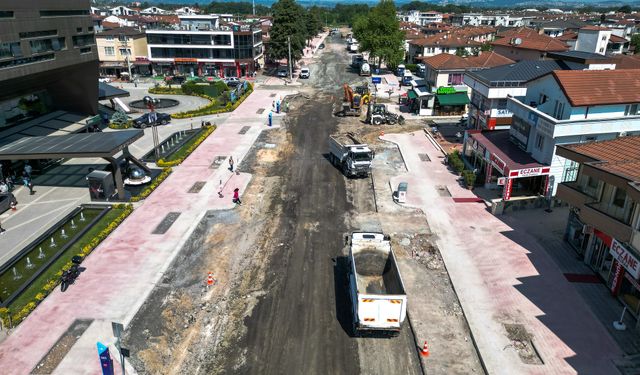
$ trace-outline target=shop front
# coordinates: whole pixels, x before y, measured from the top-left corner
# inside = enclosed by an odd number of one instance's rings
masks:
[[[491,190],[502,190],[502,199],[507,202],[514,197],[528,197],[547,196],[550,183],[550,167],[542,165],[509,141],[509,130],[491,131],[470,130],[466,132],[463,148],[463,154],[468,163],[472,165],[476,173],[478,182],[483,183],[485,188]]]
[[[570,209],[567,225],[565,232],[565,239],[580,256],[584,256],[591,236],[594,229],[582,222],[576,209]]]
[[[124,62],[100,62],[99,67],[99,75],[105,77],[113,77],[120,78],[122,72],[128,71]]]
[[[434,109],[434,115],[439,116],[453,116],[465,114],[467,113],[467,106],[469,103],[469,99],[466,91],[459,91],[453,87],[441,87],[436,90]]]
[[[609,286],[613,295],[617,296],[622,303],[626,306],[633,316],[637,318],[640,311],[640,285],[638,281],[640,277],[640,257],[635,251],[614,239],[611,242],[610,254],[613,258],[611,282]]]

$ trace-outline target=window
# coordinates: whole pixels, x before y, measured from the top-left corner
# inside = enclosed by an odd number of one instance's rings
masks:
[[[59,51],[66,48],[65,43],[65,37],[59,38],[35,40],[30,41],[31,52],[34,54],[47,52],[54,51]]]
[[[626,200],[626,190],[622,189],[616,187],[615,190],[613,197],[612,204],[617,207],[622,208],[623,208]]]
[[[9,43],[0,43],[0,58],[21,57],[22,55],[21,47],[19,42],[11,42]]]
[[[104,49],[105,55],[110,56],[114,56],[115,54],[115,52],[114,47],[104,47]]]
[[[41,10],[40,12],[40,16],[43,17],[51,17],[72,16],[80,16],[89,15],[90,13],[88,9],[86,10]]]
[[[55,56],[52,52],[51,54],[40,55],[24,58],[11,60],[0,62],[0,69],[10,68],[15,66],[33,63],[42,61],[51,60],[55,60]]]
[[[82,31],[82,27],[78,27],[77,29],[76,27],[76,32],[79,33],[83,32]]]
[[[631,116],[640,115],[640,105],[638,104],[631,104],[625,106],[625,111],[624,115],[627,116]]]
[[[94,27],[93,26],[89,26],[87,30],[90,32],[94,31]]]
[[[129,56],[131,55],[131,51],[130,49],[120,48],[119,51],[120,55],[125,56]]]
[[[547,101],[548,97],[544,94],[540,94],[539,100],[539,104],[541,105]]]
[[[606,39],[606,35],[601,37],[603,38],[600,40],[605,41],[606,41],[607,37]]]
[[[75,47],[83,47],[83,46],[95,44],[94,35],[92,34],[87,34],[83,35],[73,36],[73,43]]]
[[[13,18],[14,14],[14,12],[12,11],[0,10],[0,18]]]
[[[599,49],[599,53],[604,53],[604,47],[603,47]]]
[[[106,40],[108,41],[112,41],[114,40],[114,36],[110,35],[108,35],[107,37],[106,35]]]
[[[83,47],[85,48],[81,48],[80,51],[81,54],[91,53],[92,52],[92,48],[90,47]]]
[[[24,32],[19,32],[19,37],[22,39],[29,38],[33,38],[40,37],[57,35],[57,30],[46,30],[42,31]]]
[[[536,134],[536,140],[535,144],[537,149],[542,150],[544,146],[544,138],[543,136],[538,134],[537,136]]]
[[[553,115],[556,119],[562,119],[563,117],[564,107],[564,103],[561,102],[557,100],[556,99],[555,103]]]
[[[119,35],[118,38],[119,41],[122,42],[126,42],[128,41],[128,37],[124,35]]]
[[[563,173],[562,182],[573,182],[577,181],[578,172],[579,170],[580,164],[574,161],[569,159],[565,159],[565,163]]]
[[[464,73],[452,73],[448,75],[448,85],[459,85],[463,83]]]

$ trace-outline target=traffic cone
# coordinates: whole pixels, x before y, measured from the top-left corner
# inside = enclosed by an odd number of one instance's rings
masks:
[[[428,357],[430,355],[429,348],[428,349],[427,341],[425,341],[423,347],[420,352],[420,354],[424,357]]]
[[[211,272],[208,273],[207,284],[208,286],[212,286],[214,284],[214,280],[215,281]]]

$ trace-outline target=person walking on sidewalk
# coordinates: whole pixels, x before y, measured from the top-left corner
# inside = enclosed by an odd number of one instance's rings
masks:
[[[24,166],[24,170],[29,178],[31,178],[32,172],[32,166],[28,163],[30,162],[26,161]]]
[[[233,172],[234,166],[234,161],[232,157],[233,156],[230,156],[229,161],[229,169],[232,173]]]
[[[234,190],[233,197],[233,203],[240,205],[242,204],[240,199],[239,196],[239,188],[235,188]]]
[[[7,230],[3,228],[1,222],[0,223],[0,234],[2,234]]]

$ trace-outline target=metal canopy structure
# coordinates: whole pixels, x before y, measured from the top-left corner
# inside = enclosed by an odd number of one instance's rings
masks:
[[[98,100],[103,100],[112,99],[118,97],[126,97],[130,96],[130,93],[126,91],[113,86],[106,84],[108,83],[98,82]]]
[[[119,199],[125,200],[124,184],[119,164],[114,156],[119,152],[123,152],[123,156],[148,172],[148,168],[129,153],[128,146],[144,136],[144,131],[139,129],[127,130],[94,133],[81,133],[57,136],[24,137],[6,145],[0,146],[0,160],[58,159],[63,158],[102,158],[108,161],[112,166]]]

